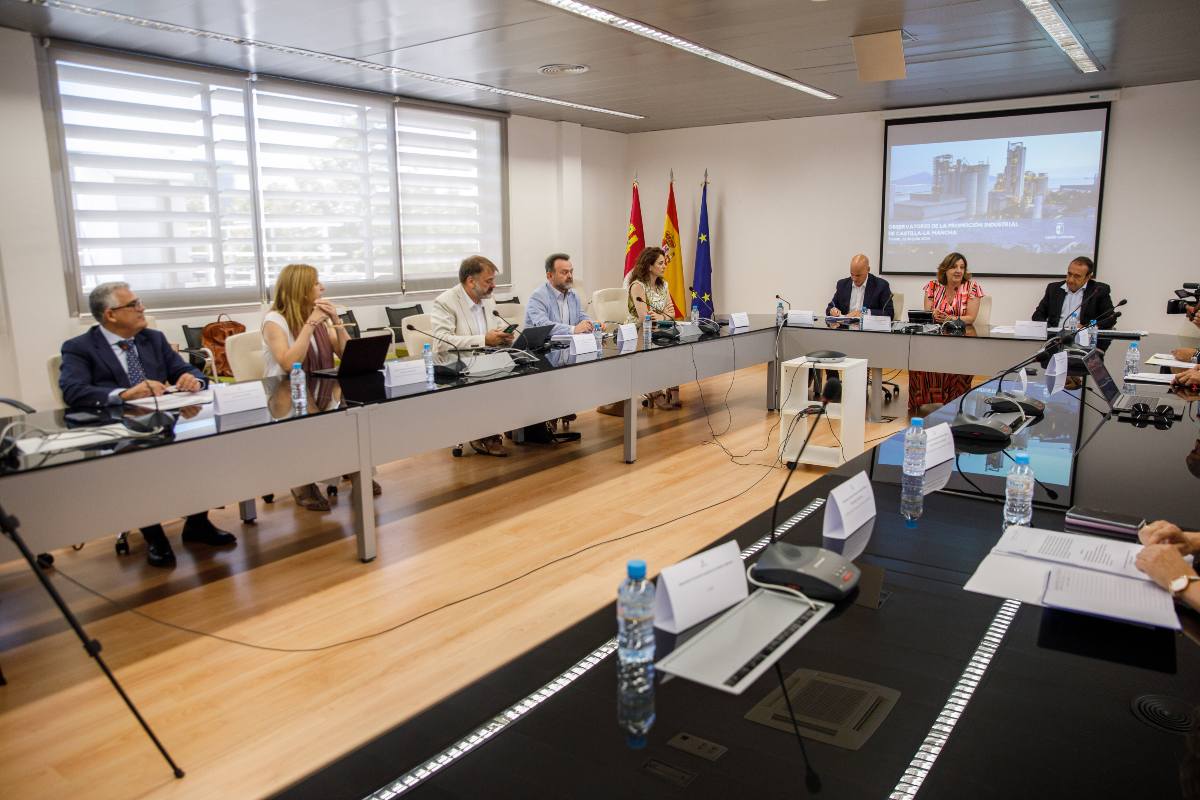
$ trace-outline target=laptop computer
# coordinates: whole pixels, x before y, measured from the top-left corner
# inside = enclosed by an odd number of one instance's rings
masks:
[[[1152,408],[1161,405],[1169,405],[1176,413],[1180,410],[1179,405],[1171,400],[1170,395],[1148,396],[1123,394],[1105,365],[1102,353],[1094,348],[1083,359],[1086,369],[1096,384],[1097,388],[1105,398],[1113,411],[1126,411],[1131,409],[1134,404],[1140,403]]]
[[[513,347],[533,352],[545,347],[551,336],[554,326],[550,325],[528,327],[521,331],[514,342]]]
[[[336,378],[367,374],[381,370],[385,359],[392,346],[391,336],[365,336],[350,339],[346,342],[339,365],[334,368],[315,370],[311,374],[319,377]]]

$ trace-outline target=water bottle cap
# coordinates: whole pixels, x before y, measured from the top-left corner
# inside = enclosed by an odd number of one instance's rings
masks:
[[[637,580],[641,580],[645,578],[647,569],[645,561],[640,559],[634,559],[627,562],[627,574],[630,579]]]
[[[630,749],[639,750],[644,749],[647,743],[645,735],[627,734],[626,741],[627,745]]]
[[[913,518],[905,518],[905,527],[908,528],[913,529],[917,528],[917,520]]]
[[[911,424],[913,427],[922,428],[924,427],[924,422],[923,418],[919,417],[913,417],[911,420]]]
[[[431,343],[427,342],[423,344],[423,351],[430,351],[431,349]]]
[[[1129,344],[1130,349],[1139,349],[1139,343],[1136,341],[1134,341]]]
[[[1021,451],[1015,455],[1014,459],[1017,464],[1024,465],[1028,465],[1030,460],[1028,452]]]
[[[1091,320],[1090,321],[1090,325],[1095,325],[1097,321],[1095,320],[1097,319],[1093,319]]]
[[[298,369],[302,367],[302,363],[298,361],[297,362],[293,362],[292,368],[294,369]]]

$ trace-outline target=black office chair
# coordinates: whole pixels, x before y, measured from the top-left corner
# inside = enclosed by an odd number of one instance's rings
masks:
[[[187,355],[190,365],[200,370],[207,376],[215,378],[215,363],[214,356],[211,350],[203,345],[203,327],[194,327],[182,324],[182,329],[187,347],[181,348],[180,352]]]
[[[352,338],[359,338],[361,334],[357,322],[354,312],[349,309],[338,315],[342,324],[346,326],[347,334]]]
[[[388,319],[388,326],[392,329],[394,336],[394,340],[398,343],[404,341],[403,333],[404,327],[404,320],[409,317],[419,315],[424,313],[421,303],[416,305],[397,307],[385,307],[385,311]]]

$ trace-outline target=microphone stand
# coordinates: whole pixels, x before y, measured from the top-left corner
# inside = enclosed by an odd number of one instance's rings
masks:
[[[42,570],[52,568],[53,557],[48,554],[41,554],[35,558],[18,531],[19,521],[0,506],[0,531],[13,542],[43,587],[80,640],[86,653],[95,661],[170,767],[175,778],[180,779],[186,774],[174,761],[149,726],[100,655],[101,643],[97,640],[89,638],[77,619],[55,588],[46,577]]]

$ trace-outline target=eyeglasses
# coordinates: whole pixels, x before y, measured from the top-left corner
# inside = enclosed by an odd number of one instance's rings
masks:
[[[139,297],[127,303],[116,307],[111,310],[118,311],[128,309],[132,309],[141,310],[145,308],[143,303]]]

